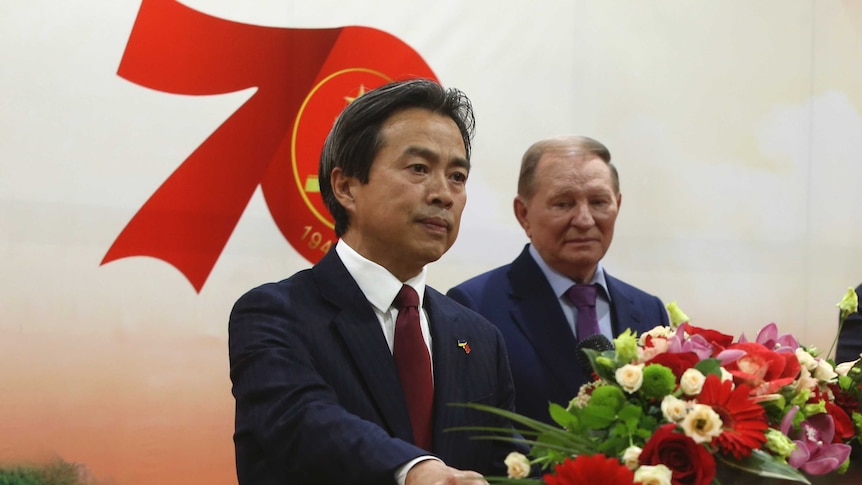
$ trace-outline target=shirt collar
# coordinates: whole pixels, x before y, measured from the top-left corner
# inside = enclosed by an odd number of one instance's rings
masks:
[[[424,266],[421,272],[403,283],[382,266],[362,256],[341,239],[336,244],[335,250],[348,271],[354,279],[366,298],[379,312],[384,313],[389,310],[395,298],[405,283],[410,286],[417,292],[419,299],[419,307],[423,308],[427,270]]]
[[[530,254],[533,258],[545,276],[552,288],[556,297],[561,298],[574,283],[572,279],[548,266],[541,256],[531,243],[529,249]],[[610,294],[608,290],[604,269],[599,261],[593,279],[586,284],[595,284],[602,288],[606,297],[610,301]]]

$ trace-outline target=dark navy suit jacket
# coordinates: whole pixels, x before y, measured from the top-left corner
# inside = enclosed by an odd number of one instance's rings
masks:
[[[839,335],[836,353],[836,363],[852,361],[860,358],[860,353],[862,353],[862,313],[857,312],[848,316],[844,323]],[[862,284],[856,288],[857,297],[862,296]],[[839,325],[840,323],[840,314],[839,316]]]
[[[451,289],[447,295],[483,315],[501,330],[507,346],[515,384],[517,412],[548,423],[552,423],[548,410],[549,401],[565,407],[588,379],[578,362],[576,351],[578,343],[565,317],[558,300],[542,271],[530,254],[527,246],[512,263],[475,277]],[[611,300],[611,316],[613,332],[617,335],[627,328],[642,333],[656,326],[669,324],[667,313],[660,299],[612,277],[605,273]]]
[[[242,296],[235,304],[229,322],[230,373],[236,402],[235,443],[237,474],[241,485],[300,484],[394,484],[394,471],[401,465],[428,452],[413,445],[412,429],[395,364],[373,309],[333,249],[315,266],[281,282],[263,285]],[[492,414],[446,405],[452,403],[477,402],[512,410],[514,391],[502,334],[489,322],[426,286],[425,304],[432,338],[435,391],[433,453],[454,468],[474,470],[485,474],[506,475],[503,460],[514,445],[497,441],[469,440],[469,432],[444,432],[445,428],[461,426],[508,426]]]

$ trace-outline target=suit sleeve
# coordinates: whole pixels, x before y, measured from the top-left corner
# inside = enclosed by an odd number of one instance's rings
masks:
[[[473,301],[469,293],[463,290],[460,286],[457,286],[452,288],[448,291],[446,295],[450,298],[468,308],[474,311],[478,311],[476,305]]]
[[[241,484],[296,483],[394,483],[395,469],[409,460],[427,453],[404,441],[391,437],[378,425],[347,412],[339,403],[335,392],[316,369],[310,346],[322,343],[309,337],[309,322],[319,316],[298,314],[288,299],[271,288],[261,287],[248,293],[235,304],[229,320],[230,375],[236,400],[236,448],[237,470]]]
[[[662,325],[666,326],[670,325],[668,313],[666,308],[662,301],[658,297],[654,297],[655,299],[655,303],[657,306],[657,312],[661,321]]]

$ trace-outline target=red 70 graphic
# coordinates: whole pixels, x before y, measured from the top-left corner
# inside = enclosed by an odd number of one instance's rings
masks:
[[[317,190],[317,169],[321,147],[335,117],[351,98],[391,80],[418,77],[437,79],[419,54],[394,36],[372,28],[354,26],[324,29],[295,29],[254,26],[212,17],[184,6],[173,0],[143,0],[117,74],[144,87],[175,94],[198,95],[222,94],[257,87],[255,94],[189,155],[131,219],[105,255],[102,264],[130,256],[152,256],[175,266],[200,292],[258,184],[278,228],[294,248],[312,263],[317,262],[334,241],[333,224]]]

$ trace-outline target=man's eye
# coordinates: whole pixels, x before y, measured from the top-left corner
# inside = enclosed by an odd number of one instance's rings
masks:
[[[467,178],[467,174],[460,172],[454,172],[452,175],[453,180],[460,183],[466,182]]]
[[[425,173],[427,172],[427,168],[425,165],[421,164],[415,164],[411,166],[411,167],[414,172],[421,173]]]

